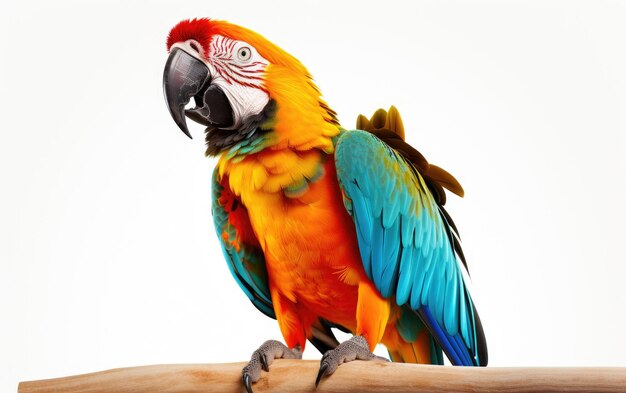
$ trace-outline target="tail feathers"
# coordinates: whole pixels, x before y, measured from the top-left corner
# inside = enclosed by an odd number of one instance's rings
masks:
[[[436,320],[428,307],[423,306],[416,312],[427,326],[440,347],[444,350],[449,359],[453,365],[464,366],[486,366],[488,362],[487,348],[483,328],[477,313],[474,308],[471,312],[471,317],[473,326],[470,345],[466,345],[465,341],[459,332],[454,335],[450,335]]]

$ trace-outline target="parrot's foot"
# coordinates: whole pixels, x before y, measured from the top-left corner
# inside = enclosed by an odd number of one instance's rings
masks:
[[[317,387],[322,377],[331,375],[343,363],[355,360],[366,360],[383,361],[387,362],[388,360],[382,357],[377,356],[369,351],[369,346],[367,340],[362,336],[354,336],[349,340],[342,343],[335,348],[326,352],[323,356],[320,363],[320,367],[315,384]]]
[[[253,352],[250,362],[242,369],[242,381],[248,393],[252,393],[251,383],[253,383],[259,380],[261,369],[268,371],[270,366],[274,359],[302,359],[302,352],[299,347],[292,349],[290,349],[279,341],[273,340],[268,340],[260,346],[257,350]]]

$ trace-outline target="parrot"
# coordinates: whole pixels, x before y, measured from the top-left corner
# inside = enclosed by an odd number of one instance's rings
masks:
[[[255,31],[218,19],[194,18],[181,21],[170,30],[166,43],[168,55],[163,76],[164,97],[170,114],[177,126],[191,139],[187,118],[205,127],[206,155],[218,159],[212,174],[212,213],[214,226],[231,275],[253,305],[265,315],[276,320],[284,341],[268,340],[255,350],[242,372],[242,382],[248,393],[275,359],[301,359],[307,340],[322,353],[315,386],[335,372],[341,363],[352,361],[389,361],[372,353],[378,344],[384,344],[392,362],[444,365],[443,353],[454,366],[487,366],[488,355],[484,329],[466,283],[469,277],[457,227],[445,208],[446,190],[463,198],[465,190],[451,174],[426,160],[422,154],[406,142],[404,124],[396,107],[378,110],[369,118],[359,115],[355,130],[342,127],[334,110],[327,104],[309,71],[299,60]],[[339,344],[333,328],[351,334],[351,338]]]

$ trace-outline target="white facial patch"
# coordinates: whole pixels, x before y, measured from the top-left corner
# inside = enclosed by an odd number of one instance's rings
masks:
[[[212,79],[211,84],[219,86],[228,98],[232,107],[234,124],[228,129],[236,129],[248,118],[259,114],[269,102],[269,95],[263,88],[263,74],[269,62],[260,55],[254,47],[242,41],[238,41],[215,34],[210,44],[208,56],[208,64]]]

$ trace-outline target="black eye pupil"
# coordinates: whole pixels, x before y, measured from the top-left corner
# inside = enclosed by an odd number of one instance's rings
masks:
[[[242,56],[245,57],[247,56],[247,52],[245,51],[246,50],[242,51]]]

